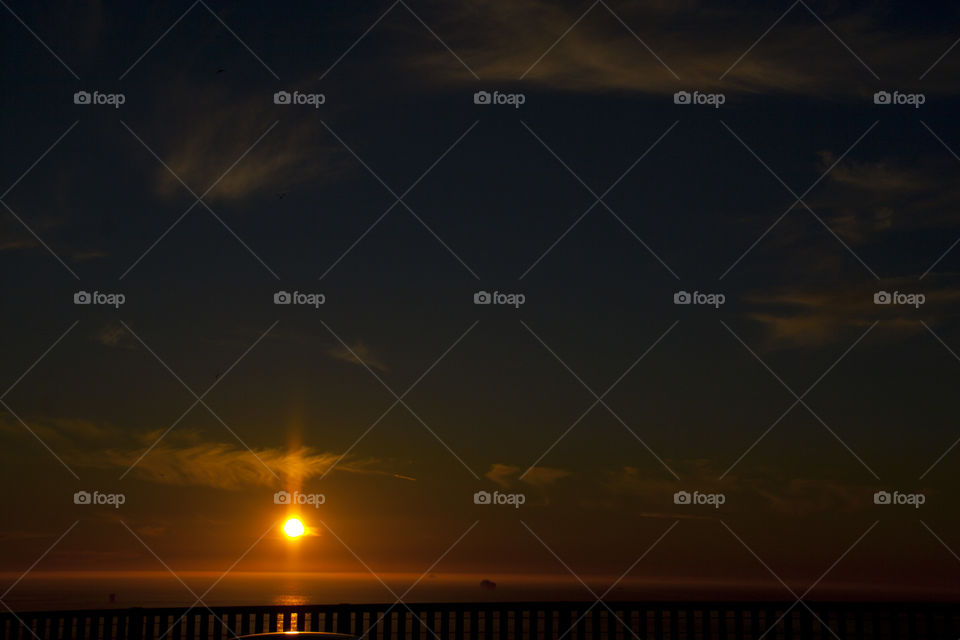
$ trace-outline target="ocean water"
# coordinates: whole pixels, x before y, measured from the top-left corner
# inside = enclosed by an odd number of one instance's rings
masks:
[[[383,574],[379,580],[370,574],[348,573],[311,574],[303,573],[231,573],[218,582],[220,575],[213,573],[180,573],[175,577],[169,573],[148,572],[136,573],[86,573],[30,574],[14,585],[3,601],[17,611],[69,609],[190,606],[200,597],[209,606],[252,605],[292,605],[326,603],[392,603],[401,595],[406,602],[418,602],[529,600],[592,600],[588,591],[576,579],[512,576],[498,580],[489,576],[457,575],[426,576],[403,597],[420,575]],[[17,577],[7,576],[2,580],[5,591]]]
[[[38,573],[30,573],[17,583],[18,575],[0,574],[0,594],[12,586],[3,601],[16,611],[144,607],[176,607],[193,605],[199,596],[208,606],[393,603],[398,596],[406,602],[565,601],[593,601],[610,587],[611,578],[584,578],[589,589],[571,575],[544,576],[455,574],[430,574],[406,592],[421,576],[410,574],[383,574],[379,577],[387,586],[368,573],[266,573],[234,572],[223,578],[214,573],[181,573],[176,577],[169,573],[149,572],[129,573]],[[790,598],[783,586],[767,581],[728,583],[698,580],[646,579],[626,579],[606,595],[605,600],[779,600]],[[912,600],[941,599],[948,595],[941,589],[888,591],[865,585],[836,585],[818,589],[817,599],[881,599]]]

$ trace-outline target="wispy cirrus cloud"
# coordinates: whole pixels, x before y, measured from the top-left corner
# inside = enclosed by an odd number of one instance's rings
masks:
[[[345,362],[362,366],[365,364],[382,372],[386,372],[390,369],[383,362],[366,343],[360,341],[348,347],[340,344],[332,346],[327,350],[327,354],[333,358]]]
[[[279,122],[270,94],[236,97],[209,86],[183,85],[171,87],[172,92],[190,96],[189,112],[179,119],[165,113],[155,121],[152,131],[166,134],[157,142],[145,140],[173,171],[199,196],[216,183],[205,200],[237,201],[252,195],[275,195],[293,185],[335,175],[342,169],[342,150],[323,133],[323,128],[316,119],[289,119]],[[183,185],[164,166],[158,165],[155,170],[154,186],[159,195],[169,197],[185,193]],[[166,121],[179,120],[177,129],[165,132]]]
[[[132,468],[134,476],[154,483],[184,486],[198,486],[229,490],[240,490],[255,486],[275,487],[284,482],[305,482],[323,475],[332,469],[339,472],[383,476],[409,481],[416,479],[391,469],[384,461],[371,458],[343,457],[341,453],[320,451],[304,445],[296,448],[252,447],[248,449],[237,443],[210,440],[191,430],[179,430],[171,433],[156,444],[163,431],[130,431],[100,421],[83,419],[28,417],[27,421],[31,429],[72,467],[110,470],[119,473]],[[27,431],[9,416],[0,418],[0,430],[11,435],[29,438]]]
[[[685,86],[702,90],[749,93],[771,92],[869,96],[874,78],[869,69],[902,68],[904,60],[918,60],[915,78],[953,42],[953,34],[938,36],[910,34],[883,6],[868,7],[816,6],[816,18],[801,4],[782,17],[789,5],[758,5],[746,12],[742,3],[708,3],[690,0],[673,3],[645,0],[609,4],[615,15],[598,3],[583,17],[590,4],[546,3],[533,0],[476,0],[440,7],[430,16],[436,29],[484,81],[506,83],[520,80],[558,90],[588,92],[603,91],[634,91],[660,94],[671,93]],[[412,56],[408,63],[422,74],[427,69],[451,83],[473,79],[446,50],[434,49]],[[948,75],[933,74],[927,80],[924,91],[947,89]],[[750,52],[751,44],[776,22],[768,35]],[[817,18],[821,18],[843,42],[838,41]],[[736,23],[743,29],[717,28]]]
[[[484,476],[502,487],[507,488],[522,483],[541,488],[552,485],[561,479],[570,476],[571,472],[565,469],[537,466],[530,468],[523,476],[524,469],[517,466],[500,463],[494,463]]]

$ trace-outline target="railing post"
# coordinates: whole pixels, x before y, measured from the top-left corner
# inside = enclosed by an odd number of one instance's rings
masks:
[[[442,607],[440,611],[441,619],[439,633],[441,640],[451,640],[450,635],[450,610],[446,607]]]
[[[344,606],[337,607],[336,629],[338,633],[349,634],[351,633],[350,624],[350,612],[348,608]]]

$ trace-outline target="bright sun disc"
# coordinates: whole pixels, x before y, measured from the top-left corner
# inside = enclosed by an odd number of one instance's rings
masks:
[[[291,538],[295,538],[301,536],[305,533],[305,528],[302,522],[297,518],[291,518],[286,521],[283,526],[284,533]]]

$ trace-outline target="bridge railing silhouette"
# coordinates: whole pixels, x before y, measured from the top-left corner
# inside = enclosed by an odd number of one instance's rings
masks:
[[[623,640],[794,640],[823,639],[960,640],[960,603],[927,604],[913,603],[808,603],[816,617],[804,605],[787,602],[610,602],[605,605],[580,602],[504,602],[500,603],[408,603],[409,609],[401,604],[324,605],[169,608],[147,608],[3,613],[0,617],[0,640],[195,640],[224,640],[247,634],[274,631],[330,631],[363,636],[365,640]]]

